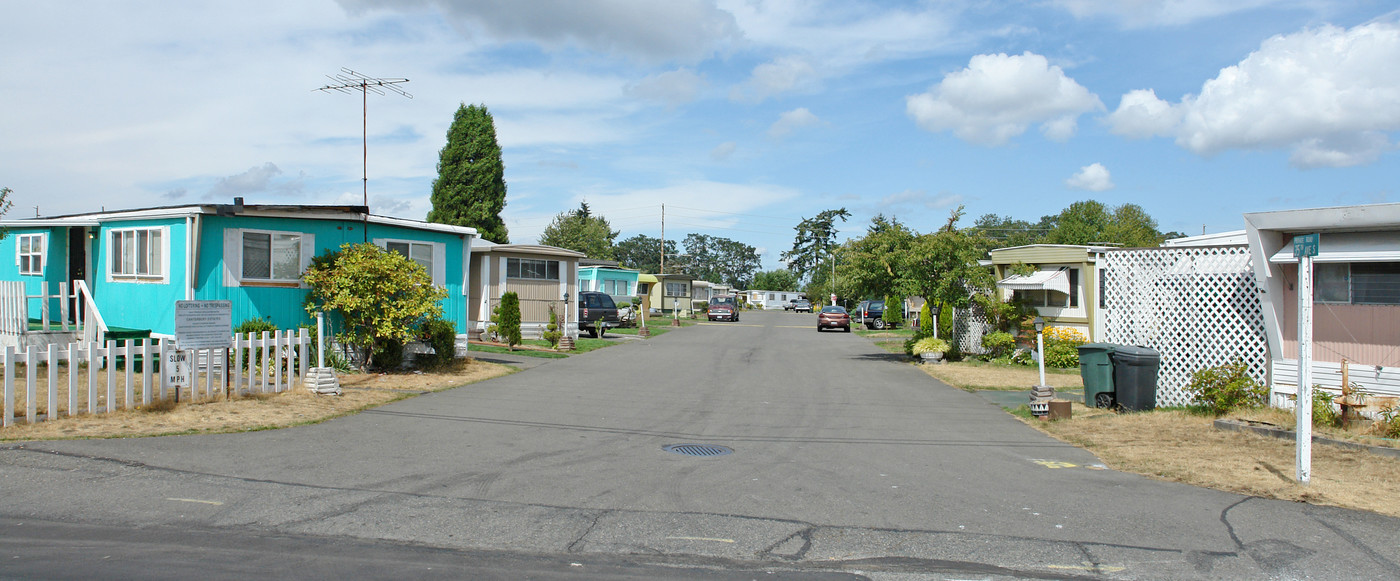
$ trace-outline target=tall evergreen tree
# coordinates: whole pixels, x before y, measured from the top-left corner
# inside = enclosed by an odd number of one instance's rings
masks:
[[[467,105],[461,104],[448,131],[446,145],[441,149],[438,167],[439,177],[434,181],[431,197],[432,206],[426,221],[477,228],[482,239],[504,244],[509,242],[507,229],[500,215],[505,205],[507,189],[504,177],[504,167],[492,117],[484,105]]]

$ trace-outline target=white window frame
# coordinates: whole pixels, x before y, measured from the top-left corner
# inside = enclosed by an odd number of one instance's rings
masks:
[[[109,282],[121,282],[164,283],[169,282],[170,264],[170,234],[168,226],[150,226],[146,227],[110,228],[105,234],[108,245],[107,255],[108,263],[106,270]],[[133,272],[126,272],[127,259],[125,249],[130,246],[129,241],[135,241],[138,249],[140,236],[144,232],[147,238],[147,272],[139,272],[137,256],[131,255]],[[150,244],[151,232],[159,235],[158,244]],[[151,273],[151,266],[158,266],[159,270]],[[115,240],[119,235],[123,241],[119,245]]]
[[[682,297],[689,296],[686,292],[686,282],[666,282],[664,289],[664,296],[677,297]],[[676,290],[673,294],[672,285],[675,285]]]
[[[237,272],[240,280],[244,283],[255,283],[280,284],[301,283],[301,274],[305,269],[306,259],[303,238],[305,234],[300,232],[251,229],[241,229],[237,237],[238,253],[239,259]],[[273,248],[271,242],[278,236],[295,236],[298,253],[298,269],[296,278],[276,278],[276,270],[272,258]],[[246,252],[245,237],[249,234],[269,235],[268,262],[269,278],[252,277],[248,276],[245,270]]]
[[[431,254],[430,264],[426,269],[434,286],[445,287],[445,243],[427,242],[420,240],[385,238],[375,238],[374,243],[385,251],[389,251],[388,244],[407,244],[411,255],[415,246],[429,247]],[[410,255],[409,260],[415,260]]]
[[[16,238],[16,262],[20,275],[43,275],[46,263],[47,233],[28,233],[26,234],[18,234]],[[26,242],[28,243],[28,251],[25,250]]]

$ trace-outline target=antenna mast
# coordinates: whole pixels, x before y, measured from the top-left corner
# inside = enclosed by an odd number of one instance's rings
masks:
[[[412,95],[401,89],[396,85],[409,82],[407,78],[377,78],[371,77],[343,67],[339,73],[327,76],[333,83],[315,90],[326,92],[335,91],[348,94],[358,91],[362,93],[362,106],[363,204],[365,208],[364,223],[362,229],[366,243],[368,241],[367,224],[369,209],[367,193],[367,95],[372,92],[378,95],[385,95],[387,91],[412,99]]]

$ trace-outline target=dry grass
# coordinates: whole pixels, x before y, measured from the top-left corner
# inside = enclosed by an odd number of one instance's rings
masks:
[[[919,365],[927,374],[955,387],[971,390],[1027,390],[1039,383],[1039,372],[1037,367],[977,362],[951,362],[937,365]],[[1083,387],[1082,380],[1077,370],[1070,371],[1046,369],[1046,383],[1053,387],[1064,389],[1078,389]]]
[[[342,396],[317,395],[299,387],[279,394],[259,394],[193,403],[156,402],[140,410],[122,410],[108,414],[88,414],[29,424],[18,418],[16,425],[0,429],[0,441],[151,436],[176,434],[237,432],[279,428],[314,423],[381,405],[423,393],[456,387],[511,373],[510,367],[463,358],[450,368],[435,372],[382,374],[342,374],[340,380],[345,392]],[[17,411],[24,412],[21,403]],[[105,382],[101,390],[105,394]]]
[[[1359,509],[1400,517],[1400,459],[1320,444],[1313,445],[1311,483],[1305,487],[1294,482],[1295,462],[1294,442],[1248,433],[1214,429],[1213,419],[1177,410],[1161,410],[1149,413],[1115,414],[1074,404],[1074,419],[1051,422],[1028,420],[1031,425],[1059,439],[1091,450],[1113,469],[1247,495]]]

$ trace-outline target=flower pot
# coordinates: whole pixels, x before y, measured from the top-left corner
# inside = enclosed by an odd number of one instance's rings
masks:
[[[942,352],[924,352],[919,354],[921,360],[925,363],[939,363],[943,359],[944,353]]]

